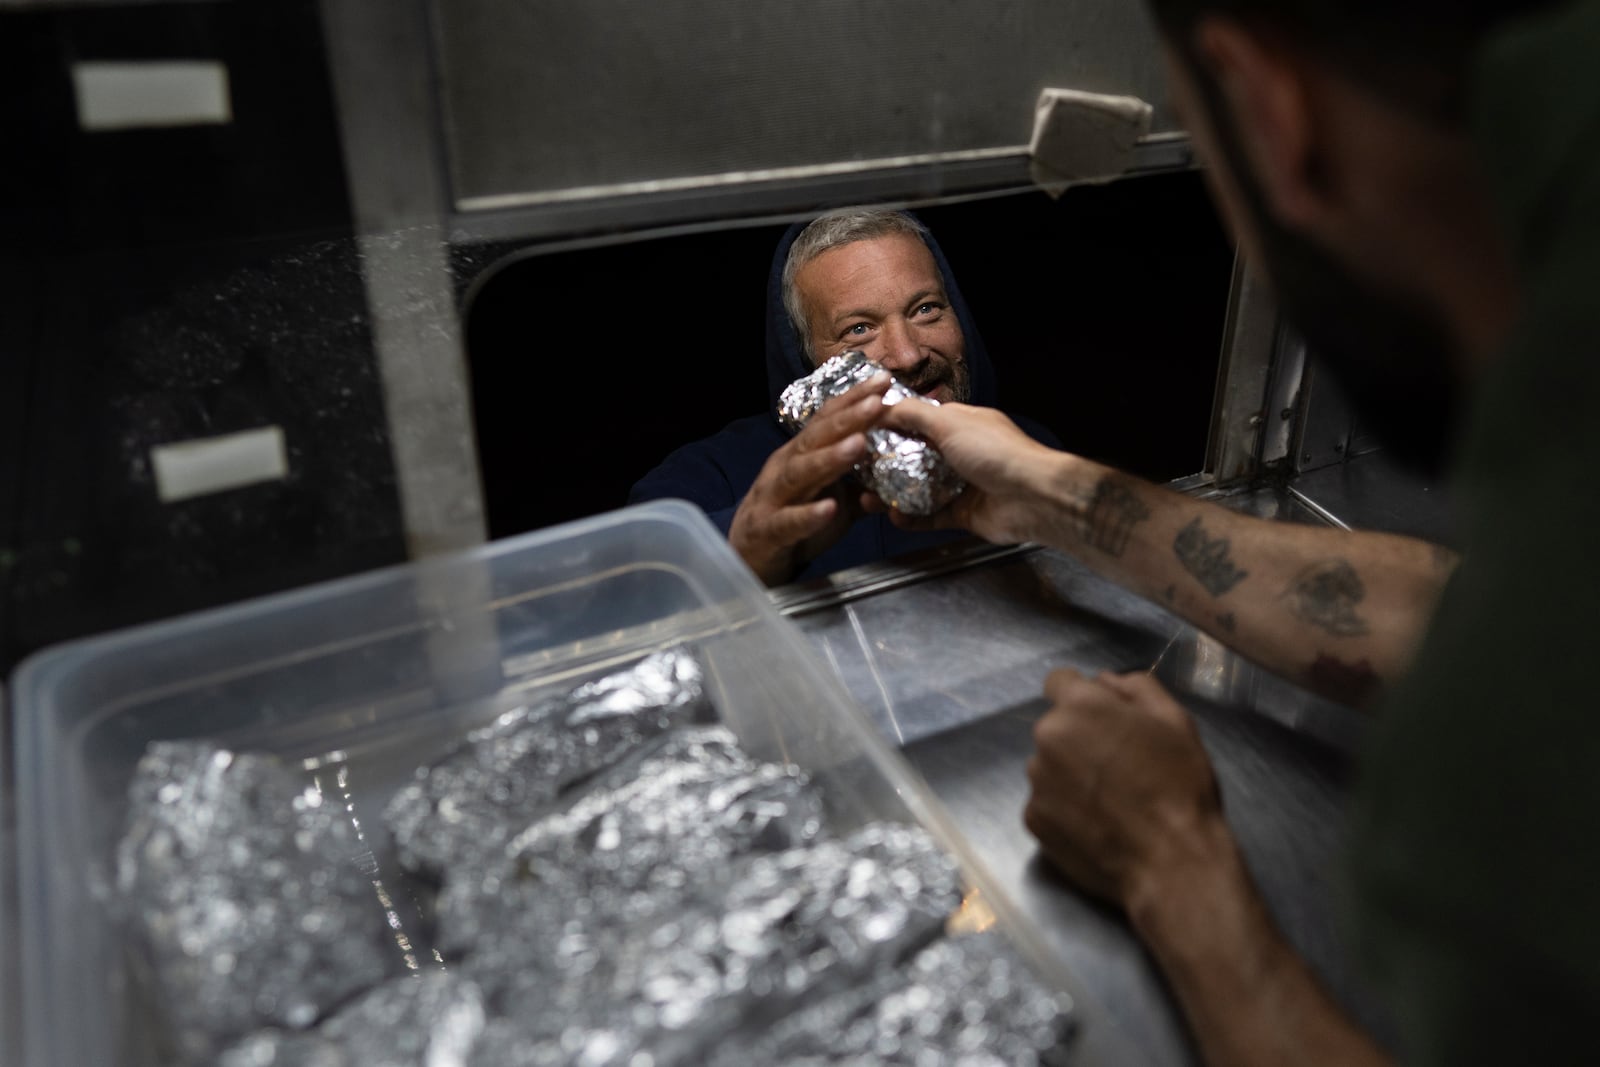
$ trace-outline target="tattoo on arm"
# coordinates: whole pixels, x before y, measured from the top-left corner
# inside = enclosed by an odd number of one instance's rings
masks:
[[[1114,478],[1105,477],[1096,486],[1080,531],[1085,541],[1115,558],[1121,558],[1130,541],[1133,529],[1137,524],[1149,518],[1150,512],[1133,491]]]
[[[1307,669],[1307,680],[1318,692],[1347,705],[1359,707],[1369,702],[1382,687],[1382,680],[1365,658],[1356,664],[1350,664],[1324,653]]]
[[[1229,633],[1234,633],[1236,630],[1236,619],[1234,613],[1230,612],[1222,615],[1218,616],[1216,621],[1220,628]]]
[[[1249,574],[1235,566],[1229,556],[1230,542],[1226,537],[1211,538],[1207,536],[1200,519],[1196,518],[1177,535],[1173,545],[1175,555],[1184,568],[1214,597],[1220,597],[1238,585]]]
[[[1309,566],[1300,572],[1282,596],[1290,601],[1290,609],[1297,617],[1338,637],[1359,637],[1369,633],[1369,625],[1356,612],[1356,607],[1365,597],[1365,588],[1353,566],[1345,560],[1330,560]]]

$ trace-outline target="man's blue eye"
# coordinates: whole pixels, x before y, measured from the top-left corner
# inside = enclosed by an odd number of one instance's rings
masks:
[[[930,302],[920,305],[917,309],[917,314],[921,315],[933,313],[941,310],[942,305]]]
[[[862,323],[858,323],[848,328],[847,333],[852,335],[859,336],[866,332],[868,328],[866,324]]]

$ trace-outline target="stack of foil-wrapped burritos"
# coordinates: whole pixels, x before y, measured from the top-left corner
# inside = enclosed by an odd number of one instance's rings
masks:
[[[126,831],[117,849],[117,912],[127,931],[135,979],[151,1005],[161,1062],[249,1067],[614,1065],[735,1064],[1017,1064],[1063,1062],[1075,1019],[1068,999],[1040,982],[997,932],[955,934],[949,922],[964,898],[958,868],[920,826],[881,820],[843,824],[818,783],[796,766],[754,759],[716,719],[694,651],[671,647],[547,701],[507,713],[424,767],[385,805],[383,827],[362,829],[343,801],[322,794],[300,765],[200,742],[152,743],[135,774]],[[378,830],[411,888],[433,902],[429,929],[401,931],[371,848]]]
[[[909,515],[928,516],[943,508],[963,490],[965,483],[939,451],[923,439],[880,426],[867,430],[868,453],[854,468],[859,481],[888,504]],[[824,362],[811,374],[790,384],[781,395],[777,414],[782,424],[793,433],[802,429],[830,398],[836,397],[884,370],[859,351],[847,351]],[[894,379],[882,402],[888,407],[906,401],[937,404]]]

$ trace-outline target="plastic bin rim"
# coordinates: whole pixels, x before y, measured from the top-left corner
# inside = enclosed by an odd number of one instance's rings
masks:
[[[679,523],[707,549],[706,559],[732,580],[743,583],[765,600],[766,590],[699,507],[682,499],[659,499],[465,548],[348,575],[52,644],[25,657],[10,674],[9,687],[15,708],[31,707],[44,689],[89,657],[129,649],[154,640],[168,640],[177,635],[227,625],[244,618],[306,606],[364,590],[376,589],[430,571],[442,572],[555,543],[577,539],[603,530],[652,519]]]

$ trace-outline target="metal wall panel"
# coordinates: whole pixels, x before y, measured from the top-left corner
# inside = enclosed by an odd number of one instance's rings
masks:
[[[399,562],[406,552],[384,397],[363,290],[364,259],[355,240],[316,0],[232,0],[227,2],[53,3],[29,11],[0,11],[0,125],[7,137],[0,187],[0,256],[0,672],[56,642]],[[141,63],[198,60],[227,66],[231,123],[86,130],[80,126],[72,72],[83,62]],[[151,456],[178,443],[206,451],[238,433],[264,434],[284,442],[283,475],[180,500],[163,494]]]
[[[1118,0],[992,0],[988,3],[828,0],[799,4],[778,0],[701,0],[668,4],[632,0],[431,0],[437,65],[454,197],[464,211],[680,182],[690,186],[810,168],[823,173],[884,160],[979,158],[1028,143],[1038,91],[1050,85],[1141,96],[1156,106],[1154,132],[1173,130],[1154,33],[1141,4]]]

